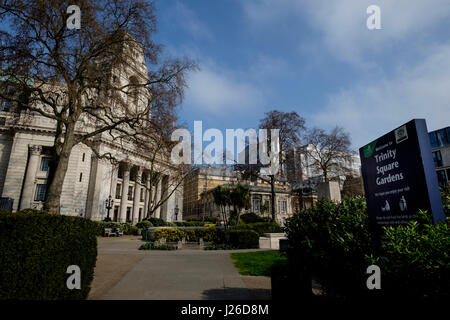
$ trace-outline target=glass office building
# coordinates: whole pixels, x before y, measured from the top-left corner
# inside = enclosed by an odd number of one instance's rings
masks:
[[[430,142],[431,146],[439,184],[441,186],[449,186],[450,176],[450,127],[446,127],[441,129],[430,132],[429,133]]]

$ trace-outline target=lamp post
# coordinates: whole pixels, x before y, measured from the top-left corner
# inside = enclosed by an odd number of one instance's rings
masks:
[[[175,221],[178,221],[178,215],[179,211],[178,204],[177,204],[174,210],[175,212]]]
[[[113,200],[111,196],[111,194],[105,201],[105,203],[107,211],[107,217],[103,220],[108,222],[112,220],[111,219],[109,216],[110,210],[112,208],[113,204]]]

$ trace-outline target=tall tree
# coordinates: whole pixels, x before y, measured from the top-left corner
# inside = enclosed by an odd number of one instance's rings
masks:
[[[273,110],[265,113],[265,117],[260,120],[259,124],[259,128],[274,129],[279,129],[280,153],[281,156],[279,158],[281,171],[280,174],[284,173],[284,166],[288,152],[298,146],[302,139],[302,135],[305,130],[305,120],[294,111],[290,112],[284,112],[276,110]],[[268,136],[270,142],[270,133]]]
[[[246,185],[239,183],[239,184],[231,189],[230,198],[231,202],[233,206],[236,210],[236,224],[240,224],[239,223],[241,212],[241,210],[249,205],[250,193],[250,186]]]
[[[44,207],[52,213],[59,213],[61,192],[72,148],[80,143],[90,146],[98,157],[112,158],[110,154],[100,154],[94,146],[96,138],[108,136],[111,140],[154,148],[157,144],[148,141],[149,136],[161,133],[172,128],[172,124],[161,125],[162,120],[173,114],[173,110],[182,99],[186,72],[195,68],[195,64],[188,59],[174,59],[160,62],[161,47],[152,40],[156,27],[155,7],[151,1],[111,0],[80,0],[76,2],[81,11],[81,29],[69,28],[67,22],[74,12],[68,11],[71,1],[0,0],[0,21],[3,27],[0,33],[1,81],[0,98],[15,103],[18,113],[39,115],[53,121],[55,126],[54,148],[54,165]],[[120,75],[127,70],[130,57],[134,57],[134,69],[144,70],[142,66],[151,66],[145,75],[123,80]],[[151,122],[149,117],[153,106],[159,116]],[[13,87],[20,95],[7,94],[9,87]],[[145,57],[141,60],[136,60],[140,53]]]
[[[232,203],[230,195],[231,191],[228,187],[221,186],[217,186],[217,187],[213,189],[213,195],[215,204],[219,206],[221,210],[222,218],[224,222],[225,228],[227,227],[227,218],[226,209]]]
[[[271,205],[270,207],[272,220],[276,221],[276,194],[275,187],[276,181],[286,180],[285,173],[283,169],[286,159],[286,154],[289,154],[289,150],[293,149],[301,142],[303,133],[305,130],[305,120],[294,111],[290,112],[284,112],[276,110],[273,110],[265,113],[265,117],[260,120],[259,127],[261,129],[268,129],[267,140],[268,151],[269,153],[272,145],[271,129],[279,129],[279,165],[280,171],[271,175],[265,176],[261,174],[261,170],[262,166],[260,162],[255,165],[248,164],[244,165],[236,165],[235,168],[242,173],[243,179],[260,179],[270,185],[271,189]],[[258,141],[258,146],[260,146],[262,141]]]
[[[351,173],[352,154],[354,153],[350,148],[351,143],[349,134],[344,131],[343,128],[337,126],[329,132],[318,128],[314,128],[309,131],[306,137],[307,144],[304,148],[304,151],[307,157],[306,163],[311,169],[321,173],[325,182],[329,181],[331,179]]]

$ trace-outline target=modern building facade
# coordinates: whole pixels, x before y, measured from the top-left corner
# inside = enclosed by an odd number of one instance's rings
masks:
[[[294,177],[293,184],[295,189],[304,188],[312,188],[319,183],[324,181],[323,172],[318,167],[314,165],[310,155],[316,151],[314,145],[309,144],[295,149],[289,155],[287,163],[287,176]],[[361,162],[358,154],[350,154],[346,160],[340,160],[335,161],[334,165],[329,167],[328,179],[338,181],[342,190],[345,181],[347,177],[361,177]]]
[[[441,129],[429,132],[430,142],[432,150],[433,158],[436,169],[438,180],[439,185],[442,187],[449,186],[450,176],[450,127],[446,127]]]
[[[108,216],[107,201],[111,196],[110,218],[115,221],[135,223],[147,216],[152,204],[167,198],[162,205],[153,212],[153,216],[169,221],[182,220],[182,186],[178,187],[173,181],[173,176],[169,162],[163,154],[158,155],[159,161],[155,162],[151,154],[146,155],[131,142],[114,140],[106,131],[90,139],[89,146],[79,143],[72,150],[61,196],[60,210],[61,214],[82,216],[95,220],[102,220]],[[18,113],[10,103],[1,100],[0,120],[0,197],[12,199],[12,211],[28,208],[42,208],[46,197],[52,156],[50,151],[53,146],[56,126],[53,120],[34,113]],[[118,85],[125,85],[129,82],[148,77],[142,46],[138,45],[132,48],[124,48],[124,53],[129,55],[129,63],[110,70],[111,80]],[[143,90],[134,95],[128,102],[134,104],[136,109],[149,102],[149,91]],[[76,125],[76,132],[83,133],[92,125],[83,118]],[[150,186],[150,174],[160,176],[154,186]],[[98,157],[99,154],[110,154],[115,160],[114,162]]]

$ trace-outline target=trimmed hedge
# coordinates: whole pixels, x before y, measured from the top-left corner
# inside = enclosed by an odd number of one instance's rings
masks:
[[[188,229],[166,228],[156,229],[154,235],[154,241],[158,240],[164,237],[166,241],[173,242],[181,241],[184,236],[187,241],[194,242],[198,242],[202,237],[204,241],[211,242],[217,240],[217,229],[214,227],[210,228]]]
[[[240,220],[244,223],[248,224],[252,223],[263,222],[269,222],[270,218],[264,217],[262,217],[254,213],[247,213],[240,216]]]
[[[156,241],[162,238],[164,238],[169,242],[176,242],[181,240],[185,236],[184,232],[180,229],[176,228],[161,228],[155,230],[153,240]]]
[[[225,243],[230,245],[235,248],[242,249],[259,248],[259,237],[258,233],[252,230],[226,230],[224,235],[225,237]]]
[[[213,216],[207,216],[203,217],[199,217],[195,218],[187,219],[187,222],[196,222],[200,221],[203,222],[207,222],[211,223],[216,224],[220,221],[219,217]]]
[[[93,276],[97,253],[97,242],[96,238],[98,226],[93,222],[84,218],[60,215],[50,215],[41,211],[34,212],[27,211],[13,213],[0,211],[0,299],[40,300],[79,299],[85,299],[88,295]],[[69,290],[65,284],[70,274],[65,273],[69,265],[78,265],[81,270],[81,289]]]
[[[204,221],[177,221],[173,223],[177,226],[194,226],[192,227],[199,226],[204,226],[211,223]]]
[[[173,245],[167,244],[160,244],[158,245],[153,242],[146,242],[139,247],[139,250],[177,250],[177,247]]]
[[[241,224],[234,226],[229,227],[228,229],[231,230],[252,230],[256,232],[261,236],[265,233],[279,233],[283,232],[283,228],[280,226],[275,222],[256,222],[258,223],[245,224]]]
[[[148,221],[153,224],[152,225],[156,227],[163,226],[175,226],[175,224],[171,222],[164,221],[163,219],[159,218],[152,217],[143,221]]]
[[[136,227],[139,229],[146,229],[154,226],[152,224],[151,222],[147,220],[145,220],[138,222],[136,225]]]

